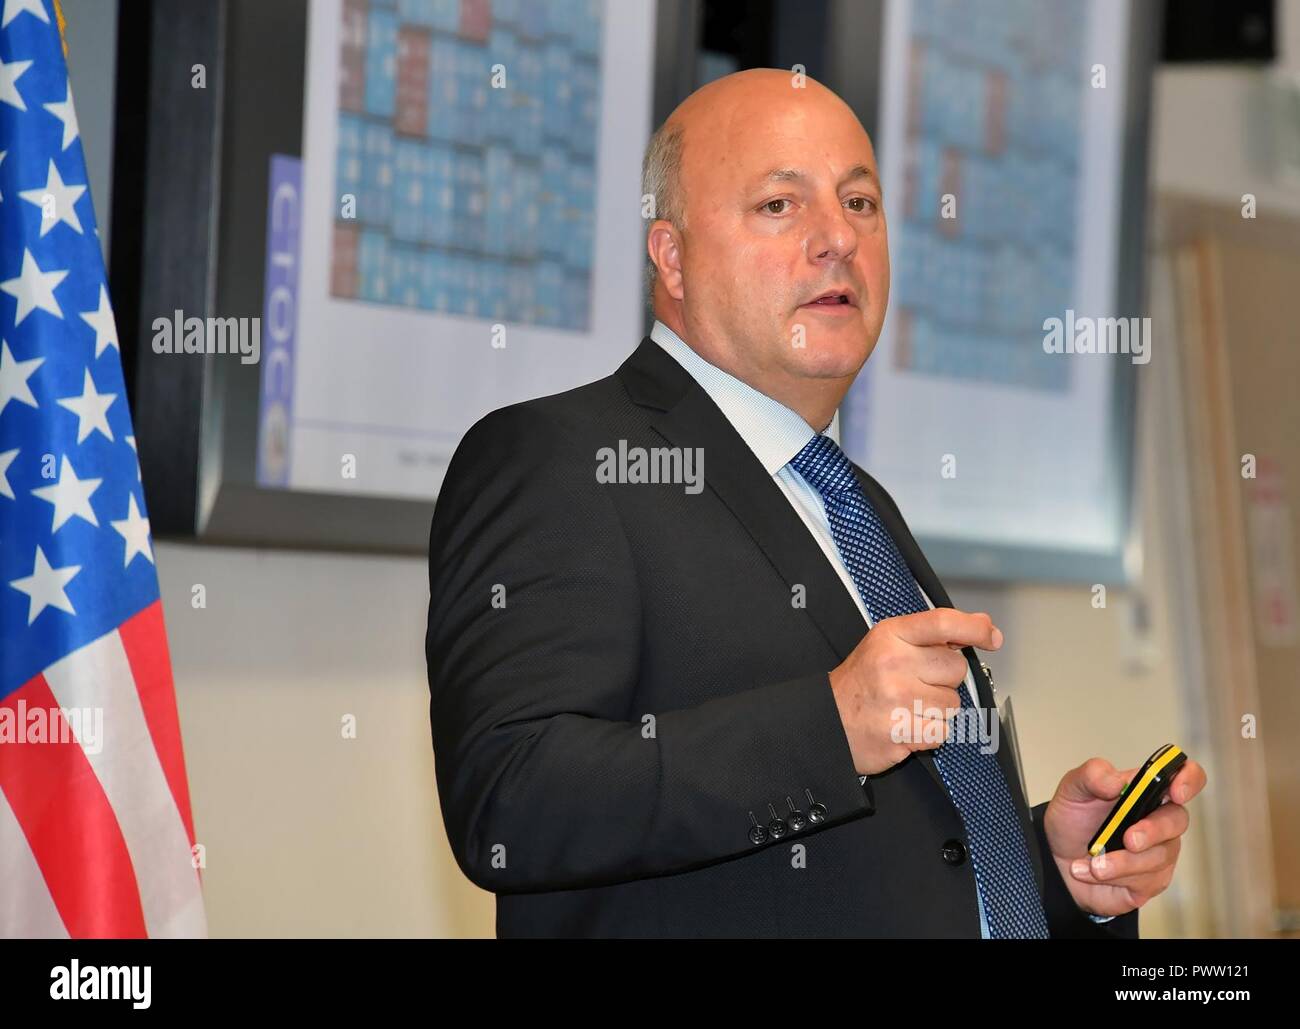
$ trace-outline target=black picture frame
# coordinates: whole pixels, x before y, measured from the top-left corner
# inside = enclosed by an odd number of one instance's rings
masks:
[[[155,536],[245,545],[417,553],[426,550],[434,501],[263,488],[256,479],[260,367],[223,355],[158,355],[151,350],[152,320],[182,309],[187,315],[254,318],[262,315],[270,155],[301,156],[309,0],[120,0],[112,241],[110,275],[148,505]],[[774,0],[765,6],[776,27],[757,42],[754,32],[737,33],[737,62],[785,67],[798,63],[845,98],[871,133],[878,123],[884,0]],[[1119,313],[1140,313],[1145,299],[1144,248],[1150,91],[1162,26],[1159,5],[1134,5],[1131,15],[1128,119],[1124,128]],[[658,0],[652,117],[656,126],[695,86],[710,0]],[[1100,568],[1097,561],[1007,550],[990,570],[985,553],[974,566],[969,549],[941,540],[922,540],[933,563],[943,574],[978,579],[1020,578],[1110,581],[1127,579],[1120,554]],[[1116,384],[1112,451],[1130,533],[1134,517],[1133,448],[1136,379],[1130,370]],[[192,84],[199,66],[207,78],[203,89]]]

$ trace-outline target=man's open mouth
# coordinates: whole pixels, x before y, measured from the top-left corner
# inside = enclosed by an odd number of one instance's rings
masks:
[[[856,306],[856,298],[852,291],[842,290],[830,290],[801,305],[806,306],[830,307],[837,306]]]

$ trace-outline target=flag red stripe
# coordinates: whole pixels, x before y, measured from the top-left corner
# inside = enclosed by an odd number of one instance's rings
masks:
[[[147,726],[166,779],[181,816],[191,848],[195,839],[175,694],[161,602],[156,601],[122,624],[118,630],[136,686]]]
[[[103,789],[81,746],[73,740],[58,709],[59,705],[43,676],[37,676],[0,702],[0,707],[12,708],[15,727],[21,730],[17,715],[19,699],[25,700],[28,713],[35,707],[54,714],[50,720],[51,734],[61,739],[67,733],[69,742],[0,744],[0,786],[23,831],[69,935],[75,938],[116,937],[145,937],[146,929],[136,877],[123,835]]]

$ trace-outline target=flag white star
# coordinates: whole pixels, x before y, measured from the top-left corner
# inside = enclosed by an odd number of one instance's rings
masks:
[[[96,331],[95,354],[96,359],[110,346],[120,349],[114,317],[105,286],[101,283],[98,310],[80,313],[80,317]]]
[[[29,61],[4,62],[0,59],[0,102],[7,103],[21,111],[27,111],[26,106],[17,86],[17,80],[29,69],[33,62]]]
[[[29,596],[28,626],[30,626],[46,607],[53,607],[70,614],[76,613],[64,590],[69,581],[81,571],[80,565],[51,568],[39,544],[36,549],[32,576],[10,581],[11,586]]]
[[[4,5],[3,16],[0,20],[0,28],[6,27],[20,14],[25,12],[30,13],[38,18],[44,23],[49,24],[49,18],[43,6],[43,0],[5,0]]]
[[[62,221],[79,233],[84,232],[74,207],[76,202],[86,192],[87,186],[64,183],[53,160],[50,160],[45,186],[19,192],[20,197],[42,209],[40,233],[41,238]],[[47,198],[52,198],[52,213],[46,208]]]
[[[49,102],[44,105],[45,109],[59,119],[63,124],[62,150],[66,150],[74,140],[78,137],[79,129],[69,83],[65,88],[65,100],[58,102]]]
[[[76,414],[79,420],[77,442],[81,443],[94,432],[101,432],[111,442],[114,438],[107,419],[106,413],[118,394],[101,394],[97,392],[90,372],[88,368],[84,372],[83,395],[59,399],[57,403]]]
[[[0,452],[0,496],[16,499],[12,487],[7,478],[7,470],[19,453],[19,449]]]
[[[22,269],[18,277],[0,282],[0,290],[15,297],[17,301],[15,325],[20,324],[31,311],[39,308],[59,318],[64,317],[54,294],[54,290],[67,277],[68,270],[44,272],[40,269],[29,249],[24,249]]]
[[[149,520],[140,513],[134,495],[132,493],[129,497],[129,507],[126,519],[111,521],[112,527],[122,535],[126,543],[125,550],[124,567],[129,566],[135,554],[143,555],[150,563],[154,563],[150,541],[150,529]]]
[[[72,517],[80,517],[98,528],[98,521],[89,499],[103,481],[99,478],[79,480],[67,457],[63,455],[59,481],[53,485],[32,490],[32,494],[55,505],[51,533],[56,532]]]
[[[0,413],[2,413],[11,399],[35,407],[39,406],[31,391],[27,381],[45,360],[42,356],[24,361],[16,361],[6,341],[0,340]]]

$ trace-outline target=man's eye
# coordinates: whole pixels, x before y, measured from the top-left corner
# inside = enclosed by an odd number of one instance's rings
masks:
[[[763,205],[763,209],[769,213],[776,214],[784,213],[785,207],[780,205],[788,205],[789,201],[784,198],[778,198],[768,201]]]
[[[864,213],[872,211],[876,209],[876,203],[873,199],[866,197],[851,197],[846,203],[852,205],[861,205],[850,208],[856,213]]]

